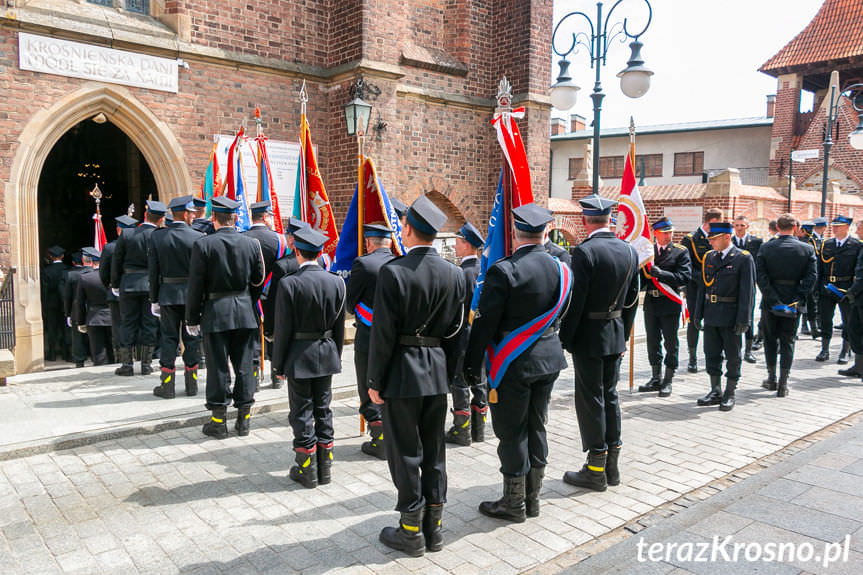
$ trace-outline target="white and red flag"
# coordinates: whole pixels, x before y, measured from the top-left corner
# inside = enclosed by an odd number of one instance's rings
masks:
[[[643,266],[653,259],[653,242],[646,212],[636,181],[633,165],[633,155],[632,148],[626,160],[618,203],[618,223],[617,236],[621,239],[630,243],[639,256],[639,266]]]

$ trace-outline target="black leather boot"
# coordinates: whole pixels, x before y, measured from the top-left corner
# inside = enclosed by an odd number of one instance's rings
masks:
[[[525,501],[525,496],[526,476],[520,476],[516,477],[503,475],[503,497],[495,501],[484,501],[479,506],[479,511],[484,515],[509,521],[520,523],[524,522],[526,518]]]
[[[386,460],[386,456],[384,440],[383,425],[381,421],[377,421],[373,422],[369,422],[369,432],[371,437],[370,441],[365,442],[360,446],[363,453],[373,456],[379,459]]]
[[[166,399],[171,399],[175,398],[175,370],[167,367],[162,367],[161,369],[160,384],[153,389],[153,395]]]
[[[757,363],[757,359],[755,357],[752,352],[753,350],[753,341],[748,339],[745,343],[745,347],[744,360],[745,361],[752,364]]]
[[[606,474],[607,452],[604,451],[600,453],[588,452],[587,461],[578,472],[566,471],[563,478],[565,483],[597,491],[605,491],[608,485]]]
[[[400,513],[399,527],[386,527],[379,533],[379,540],[388,547],[399,550],[412,557],[419,557],[423,555],[426,547],[424,534],[421,529],[423,522],[423,508],[416,511]]]
[[[531,467],[526,477],[525,498],[525,512],[527,517],[538,517],[540,513],[540,502],[539,497],[543,481],[545,468],[543,467]]]
[[[122,376],[133,376],[134,372],[132,354],[132,347],[121,347],[119,350],[119,359],[122,365],[115,370],[115,375]]]
[[[661,382],[658,395],[660,397],[669,397],[672,393],[672,380],[676,369],[666,366],[664,376]]]
[[[863,377],[863,354],[854,353],[854,364],[846,369],[842,369],[838,370],[838,374],[842,376],[853,377]]]
[[[848,363],[848,357],[850,353],[850,345],[848,341],[843,338],[841,347],[840,354],[837,360],[837,363],[843,365]]]
[[[317,463],[318,485],[324,485],[331,483],[331,472],[333,461],[333,443],[331,442],[327,444],[318,443],[316,451],[317,455]]]
[[[780,369],[780,375],[777,387],[777,397],[785,397],[789,395],[788,388],[788,379],[790,371],[789,369]]]
[[[737,379],[728,379],[727,381],[725,390],[720,403],[719,410],[722,411],[730,411],[734,408],[735,402],[735,393],[738,381]]]
[[[454,411],[453,425],[446,434],[445,439],[446,442],[464,446],[469,446],[471,443],[471,415],[469,411]]]
[[[216,407],[212,409],[211,420],[204,424],[202,430],[204,434],[219,439],[224,439],[228,437],[227,424],[226,425],[227,407]]]
[[[821,345],[821,349],[820,353],[816,356],[815,361],[818,362],[823,362],[829,360],[830,356],[829,349],[830,343],[830,339],[825,336],[822,338]]]
[[[802,320],[801,330],[800,331],[801,335],[811,335],[812,333],[809,327],[809,315],[804,313]]]
[[[762,348],[763,342],[763,338],[760,327],[753,342],[752,349],[754,351],[758,351]]]
[[[697,350],[694,348],[689,348],[689,359],[687,369],[688,373],[698,373],[697,354]]]
[[[610,486],[616,486],[620,484],[620,476],[618,464],[621,447],[622,446],[619,445],[615,446],[609,446],[606,464],[606,472],[607,484]]]
[[[295,448],[295,465],[290,468],[289,475],[290,479],[299,483],[307,488],[316,488],[318,484],[317,457],[315,447],[310,450],[299,448]]]
[[[250,405],[246,405],[238,408],[237,417],[235,424],[235,429],[239,436],[248,436],[250,432]]]
[[[776,391],[777,387],[776,372],[776,365],[769,366],[771,365],[767,366],[768,377],[762,382],[761,387],[769,391]]]
[[[470,427],[471,431],[471,438],[473,442],[484,442],[484,432],[487,414],[489,410],[489,406],[480,407],[476,405],[471,405],[471,423]]]
[[[657,392],[661,387],[661,365],[651,365],[652,377],[647,382],[647,383],[638,387],[638,392]]]
[[[193,396],[197,395],[198,389],[198,385],[197,381],[198,377],[198,366],[197,364],[193,366],[186,366],[184,376],[185,390],[186,396]]]
[[[426,550],[432,552],[440,551],[443,547],[442,528],[442,520],[443,504],[428,504],[425,508],[422,531],[425,539]]]
[[[153,373],[152,360],[153,353],[155,348],[152,346],[142,346],[141,365],[141,375],[148,375]]]
[[[282,389],[285,385],[285,379],[278,376],[276,370],[271,369],[271,387],[274,389]]]
[[[697,400],[697,406],[710,406],[720,404],[722,399],[721,380],[721,375],[710,375],[710,381],[711,389],[709,393]]]

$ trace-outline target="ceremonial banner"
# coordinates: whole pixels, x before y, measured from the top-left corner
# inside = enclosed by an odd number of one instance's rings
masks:
[[[503,197],[503,185],[505,174],[502,168],[500,175],[487,232],[486,239],[480,261],[480,268],[471,304],[471,313],[475,312],[478,306],[480,295],[488,267],[501,258],[505,257],[505,235],[509,233],[509,228],[504,226],[505,219],[503,213],[504,202]]]
[[[242,161],[242,154],[241,147],[245,140],[244,129],[240,128],[228,152],[227,185],[227,197],[240,202],[238,217],[236,226],[239,231],[245,231],[249,229],[251,224],[246,197],[243,178]]]
[[[301,121],[300,153],[296,192],[294,198],[294,216],[308,223],[314,228],[320,231],[329,238],[324,247],[322,255],[330,268],[334,258],[339,240],[339,234],[322,177],[319,171],[315,153],[311,138],[309,125],[304,114]]]
[[[258,170],[257,187],[257,201],[264,201],[268,199],[271,204],[271,208],[273,212],[273,222],[275,230],[279,235],[284,233],[280,210],[278,197],[273,187],[273,178],[266,143],[267,139],[261,130],[255,138],[257,145],[257,166]],[[260,112],[256,108],[256,118],[260,118]]]
[[[617,236],[621,239],[630,243],[637,253],[639,258],[639,267],[653,259],[653,246],[651,232],[646,212],[636,181],[633,166],[633,154],[631,150],[627,157],[621,185],[618,207],[618,227]]]
[[[212,206],[212,199],[216,192],[221,189],[221,182],[219,174],[219,169],[217,156],[218,140],[213,144],[210,157],[201,186],[199,197],[206,201],[206,208],[205,217],[210,217]]]
[[[364,224],[386,222],[393,231],[393,253],[400,256],[406,252],[401,242],[401,227],[399,219],[381,182],[377,176],[375,168],[371,159],[367,158],[364,163],[363,168],[365,188],[364,207]],[[358,205],[357,193],[355,188],[335,253],[335,259],[331,271],[337,273],[346,279],[349,277],[351,266],[358,253]]]
[[[94,248],[101,251],[107,242],[107,240],[101,218],[101,214],[97,212],[93,215],[94,225]]]

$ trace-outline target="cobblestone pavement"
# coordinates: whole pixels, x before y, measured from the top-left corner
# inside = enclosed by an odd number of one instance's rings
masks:
[[[293,459],[285,411],[253,417],[251,436],[217,441],[202,437],[198,426],[137,435],[0,462],[0,565],[9,573],[325,573],[511,573],[566,564],[553,562],[614,537],[625,526],[638,530],[639,520],[699,492],[717,493],[729,475],[863,409],[863,386],[858,379],[838,378],[835,363],[815,364],[818,343],[801,339],[789,397],[782,400],[759,388],[764,366],[745,364],[736,408],[730,413],[695,406],[695,399],[708,390],[706,374],[679,374],[670,399],[622,391],[624,450],[621,456],[622,484],[603,493],[586,492],[562,483],[563,471],[580,467],[583,460],[573,406],[572,369],[563,372],[553,395],[549,420],[550,462],[543,489],[541,517],[516,526],[480,516],[476,505],[501,494],[495,440],[448,450],[449,494],[444,516],[445,548],[422,558],[408,558],[385,548],[376,540],[381,527],[396,524],[395,498],[386,463],[361,455],[355,398],[334,401],[337,437],[333,484],[305,491],[285,477]],[[859,464],[843,458],[842,489],[838,483],[827,489],[814,487],[824,465],[802,467],[795,483],[813,486],[805,491],[790,483],[781,498],[765,496],[756,510],[740,516],[762,523],[787,499],[806,497],[811,507],[830,514],[842,509],[841,495],[849,491]],[[648,372],[643,345],[637,345],[636,386]],[[61,418],[75,418],[75,406],[42,406]],[[844,512],[863,517],[860,508],[851,505]],[[853,544],[860,551],[859,531]],[[626,366],[620,388],[626,388]]]

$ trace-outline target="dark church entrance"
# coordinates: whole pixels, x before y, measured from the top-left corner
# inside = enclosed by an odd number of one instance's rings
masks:
[[[99,115],[94,119],[82,121],[61,137],[48,156],[42,170],[38,186],[39,244],[43,258],[49,246],[60,245],[70,252],[93,245],[95,201],[89,194],[97,183],[103,195],[101,205],[102,218],[108,241],[116,238],[114,218],[127,212],[129,205],[134,203],[134,217],[140,220],[143,213],[143,203],[148,197],[157,199],[157,191],[154,177],[141,152],[125,133]]]

